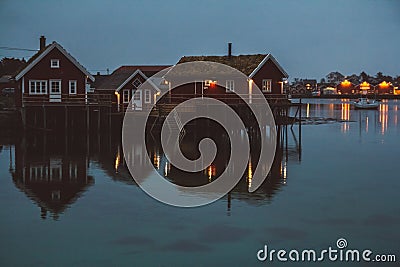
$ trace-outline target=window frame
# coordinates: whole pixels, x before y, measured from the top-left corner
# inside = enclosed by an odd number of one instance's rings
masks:
[[[262,92],[269,93],[273,92],[272,91],[272,79],[263,79],[262,82]]]
[[[132,83],[133,86],[137,89],[143,84],[141,80],[138,78],[136,78]],[[137,80],[139,83],[139,84],[137,87],[136,84]]]
[[[150,89],[145,89],[144,96],[144,102],[148,104],[149,103],[151,103],[151,93]],[[147,99],[148,96],[148,101]]]
[[[225,89],[226,87],[226,92],[233,92],[235,91],[234,87],[235,83],[234,85],[234,80],[226,80],[226,85]]]
[[[69,80],[69,94],[72,95],[77,95],[77,80]],[[73,92],[71,91],[72,87],[71,85],[74,84],[74,89],[75,91]]]
[[[51,59],[50,62],[50,66],[52,69],[55,68],[60,68],[60,60],[58,59]],[[55,63],[57,64],[52,64]]]
[[[49,85],[50,83],[49,89],[49,93],[52,94],[60,94],[61,96],[62,92],[62,84],[61,79],[53,79],[49,80]],[[59,92],[53,92],[52,84],[53,82],[57,82],[59,85]]]
[[[122,99],[123,103],[129,103],[130,101],[130,90],[128,89],[123,89],[122,94]],[[126,93],[127,95],[127,100],[126,97]]]
[[[48,81],[46,80],[29,80],[29,89],[28,91],[29,95],[46,95],[48,92]],[[34,85],[34,91],[30,90],[32,89],[32,82]],[[43,89],[42,85],[44,84],[45,85],[44,88],[45,89],[43,93]],[[39,84],[39,87],[37,87],[37,84]]]

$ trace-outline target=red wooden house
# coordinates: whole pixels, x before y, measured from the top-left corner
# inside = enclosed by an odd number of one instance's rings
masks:
[[[392,84],[385,81],[384,81],[377,85],[376,85],[375,89],[376,89],[378,94],[394,94],[394,86]]]
[[[174,81],[169,81],[173,90],[170,97],[179,99],[183,96],[188,97],[188,96],[211,95],[217,95],[221,98],[226,99],[233,99],[233,92],[245,92],[250,95],[251,87],[255,84],[262,92],[266,98],[284,94],[284,84],[289,75],[286,72],[273,56],[269,54],[240,55],[236,56],[231,54],[231,46],[229,46],[228,55],[224,56],[185,56],[180,59],[177,64],[199,61],[206,61],[224,64],[238,70],[248,76],[248,82],[244,85],[235,84],[235,80],[217,81],[211,77],[205,80],[191,84],[179,86],[174,89]],[[166,78],[168,81],[168,73]]]
[[[161,79],[150,78],[155,74],[171,66],[166,65],[156,65],[152,66],[122,66],[117,69],[110,75],[97,75],[95,76],[97,80],[94,86],[95,88],[95,92],[102,93],[106,93],[112,95],[116,104],[115,108],[119,111],[125,110],[133,97],[133,108],[136,110],[142,110],[154,103],[155,103],[157,95],[160,91],[159,87]]]
[[[374,86],[369,83],[365,81],[360,84],[356,86],[355,87],[355,94],[359,94],[363,95],[374,94],[376,93],[375,88]]]
[[[59,44],[55,41],[47,46],[45,36],[41,36],[40,41],[40,50],[33,56],[28,61],[25,67],[17,74],[15,78],[19,85],[16,91],[16,107],[24,107],[32,105],[64,105],[67,103],[80,103],[84,104],[87,100],[88,87],[90,89],[90,83],[95,81],[93,76],[73,57]]]
[[[355,88],[354,84],[347,80],[345,80],[338,84],[336,88],[339,95],[340,94],[354,94],[355,92]]]

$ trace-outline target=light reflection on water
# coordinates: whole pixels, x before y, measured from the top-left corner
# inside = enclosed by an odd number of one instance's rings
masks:
[[[193,184],[212,182],[223,171],[226,163],[224,156],[190,179],[167,161],[158,143],[152,141],[147,149],[137,145],[124,159],[118,136],[91,135],[88,139],[80,137],[60,138],[53,134],[38,134],[11,141],[3,140],[0,155],[0,208],[1,246],[9,249],[0,253],[1,265],[92,265],[100,266],[119,265],[212,265],[251,266],[256,264],[255,252],[265,243],[276,248],[327,247],[340,236],[346,237],[352,247],[371,248],[377,251],[398,252],[400,210],[397,204],[400,184],[394,162],[400,148],[398,123],[399,101],[382,101],[378,110],[354,110],[349,100],[303,100],[302,116],[307,119],[302,127],[302,139],[299,138],[298,126],[280,130],[276,158],[268,178],[261,188],[252,194],[248,193],[254,169],[258,164],[257,155],[251,157],[242,180],[227,196],[213,204],[194,209],[182,209],[169,207],[151,199],[140,190],[130,177],[125,162],[141,163],[148,152],[155,168],[170,181]]]

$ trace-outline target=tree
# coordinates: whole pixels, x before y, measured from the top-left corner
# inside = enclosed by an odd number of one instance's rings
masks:
[[[361,82],[365,82],[364,81],[369,83],[371,82],[371,78],[368,74],[363,71],[360,73],[361,81]]]
[[[12,58],[3,58],[0,62],[0,77],[4,75],[14,75],[23,68],[26,64],[25,60],[23,60]]]
[[[346,79],[352,83],[356,85],[360,83],[360,77],[358,75],[354,74],[351,75],[346,78]]]

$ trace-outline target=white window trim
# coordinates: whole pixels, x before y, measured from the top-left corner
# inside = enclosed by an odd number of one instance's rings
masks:
[[[131,93],[134,95],[132,96],[134,101],[142,101],[142,96],[143,98],[142,94],[142,90],[138,89],[140,90],[137,90]]]
[[[77,93],[77,81],[75,80],[69,80],[69,94],[72,95],[76,95]],[[75,92],[71,92],[71,85],[74,84],[75,88],[74,86]]]
[[[142,84],[142,83],[139,78],[136,78],[132,83],[132,84],[137,90]],[[140,84],[137,86],[135,85],[136,81],[139,81]]]
[[[262,82],[262,92],[266,92],[268,93],[272,92],[272,79],[263,79]]]
[[[29,96],[30,95],[46,95],[48,91],[48,85],[47,80],[29,80],[28,87]],[[34,83],[35,85],[35,90],[33,93],[31,90],[31,83]],[[39,92],[36,91],[36,83],[40,83],[40,88]],[[41,86],[44,81],[45,85],[45,92],[42,92],[41,87]]]
[[[123,103],[129,103],[130,99],[130,90],[128,89],[123,89],[122,95],[123,101]],[[125,94],[127,91],[127,99],[125,99]]]
[[[226,80],[226,85],[225,89],[226,87],[226,92],[234,92],[234,80]]]
[[[49,93],[52,94],[57,94],[53,92],[52,91],[52,82],[58,82],[59,84],[59,92],[56,93],[59,94],[57,93],[61,94],[62,90],[62,86],[61,79],[52,79],[50,80],[49,81]]]
[[[51,59],[50,62],[50,67],[53,68],[58,68],[60,67],[60,63],[59,59]],[[55,64],[53,66],[53,63],[57,63]]]
[[[145,103],[151,103],[151,91],[148,89],[145,90],[145,95],[144,97]],[[147,101],[147,97],[148,95],[148,99]]]

